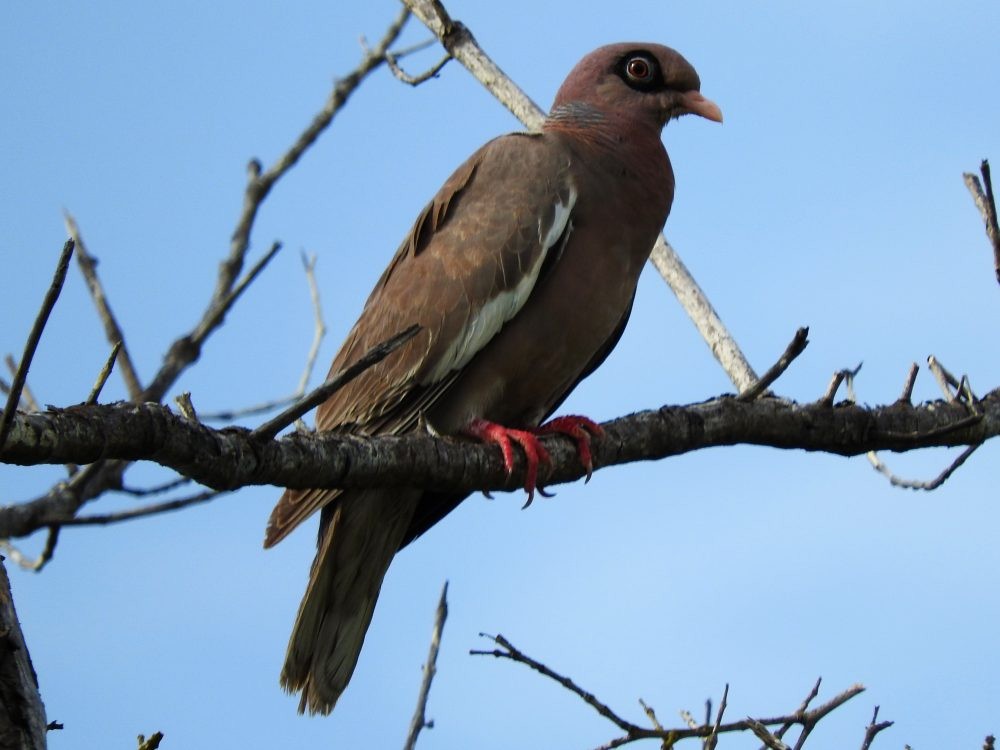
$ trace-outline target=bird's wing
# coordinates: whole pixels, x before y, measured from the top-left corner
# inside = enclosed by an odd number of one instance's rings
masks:
[[[541,135],[513,134],[490,141],[457,170],[424,209],[367,300],[363,312],[333,362],[331,373],[350,365],[374,346],[416,323],[422,327],[415,337],[329,398],[317,409],[317,430],[349,430],[364,434],[399,434],[415,429],[422,413],[442,395],[464,367],[523,306],[539,278],[545,274],[557,258],[572,227],[572,217],[577,195],[569,176],[569,156]],[[276,543],[316,510],[336,498],[336,492],[325,490],[287,490],[273,511],[266,535],[266,547]]]

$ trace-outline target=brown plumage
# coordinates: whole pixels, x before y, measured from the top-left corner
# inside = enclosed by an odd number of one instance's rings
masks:
[[[422,213],[373,290],[360,317],[333,362],[331,372],[347,366],[373,346],[417,322],[422,328],[416,337],[327,400],[317,409],[316,429],[352,431],[362,434],[400,434],[428,428],[442,434],[470,433],[480,422],[533,431],[612,350],[628,318],[640,271],[667,216],[673,196],[673,173],[659,133],[668,120],[688,112],[721,121],[720,109],[699,94],[699,79],[693,68],[675,51],[655,44],[617,44],[600,48],[583,59],[566,78],[541,133],[505,135],[487,143],[452,175]],[[276,544],[315,511],[321,510],[319,547],[290,641],[281,680],[286,690],[303,692],[299,711],[329,713],[354,670],[383,578],[395,553],[453,509],[463,497],[415,490],[286,490],[271,515],[264,546]]]

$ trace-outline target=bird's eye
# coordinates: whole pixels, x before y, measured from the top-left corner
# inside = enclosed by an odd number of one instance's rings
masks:
[[[628,60],[625,67],[626,72],[629,78],[636,83],[647,84],[652,82],[654,69],[652,63],[646,58],[639,55]]]

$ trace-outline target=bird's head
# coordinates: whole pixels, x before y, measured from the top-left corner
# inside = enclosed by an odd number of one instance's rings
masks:
[[[695,114],[717,122],[723,121],[720,107],[700,94],[700,79],[692,65],[673,49],[653,43],[619,43],[601,47],[584,57],[573,69],[557,93],[549,118],[550,124],[557,126],[575,120],[584,122],[593,118],[624,118],[661,128],[671,119],[686,114]]]

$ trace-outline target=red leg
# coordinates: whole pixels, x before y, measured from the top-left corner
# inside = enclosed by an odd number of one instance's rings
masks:
[[[593,467],[592,456],[590,448],[591,436],[599,437],[604,435],[604,430],[600,425],[587,417],[576,415],[558,417],[542,425],[535,432],[539,435],[556,433],[566,435],[575,441],[579,457],[587,472],[586,481],[589,481],[592,475]]]
[[[602,436],[604,432],[600,425],[585,416],[567,415],[552,420],[533,430],[523,430],[510,428],[482,419],[473,420],[464,431],[467,435],[500,446],[508,476],[514,471],[514,442],[524,450],[527,466],[524,487],[529,497],[524,507],[531,504],[536,488],[541,495],[547,494],[536,485],[539,463],[550,463],[550,456],[539,440],[538,436],[548,434],[562,434],[574,439],[581,462],[587,471],[587,481],[591,478],[593,467],[590,445],[592,436]]]
[[[531,431],[508,428],[493,422],[477,418],[471,422],[465,430],[466,434],[486,442],[498,445],[501,449],[506,470],[509,476],[513,471],[514,463],[513,443],[517,443],[524,451],[527,466],[524,487],[528,495],[526,506],[532,502],[537,485],[537,476],[539,463],[549,463],[551,459],[548,452],[541,444],[537,436]]]

